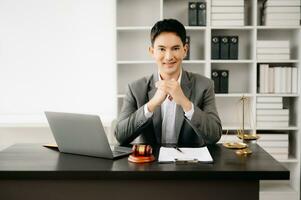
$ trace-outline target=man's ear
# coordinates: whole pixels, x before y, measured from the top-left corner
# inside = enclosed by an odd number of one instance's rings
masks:
[[[154,54],[154,49],[151,45],[149,48],[149,52],[151,55],[152,57]]]
[[[184,59],[186,57],[189,49],[189,47],[187,43],[183,46],[185,54]]]

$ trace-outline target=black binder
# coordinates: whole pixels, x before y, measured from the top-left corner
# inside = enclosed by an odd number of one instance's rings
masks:
[[[238,36],[230,36],[229,39],[229,59],[238,59],[238,46],[239,42],[238,44],[239,41]]]
[[[186,57],[185,56],[184,60],[189,60],[190,58],[190,36],[186,36],[186,41],[185,41],[188,46],[188,49]]]
[[[212,36],[211,43],[211,59],[219,59],[220,57],[220,38],[217,36]]]
[[[198,25],[201,26],[206,26],[206,2],[199,2],[197,3],[197,7]]]
[[[229,59],[229,40],[227,36],[222,36],[220,39],[220,59]]]
[[[196,26],[198,25],[197,20],[197,3],[195,2],[189,2],[188,5],[188,19],[189,23],[188,21],[189,26]]]
[[[214,89],[215,93],[219,93],[220,91],[220,79],[219,70],[212,70],[211,77],[212,81],[213,79],[214,85]]]
[[[220,92],[223,93],[228,93],[229,81],[229,71],[227,70],[220,70]]]

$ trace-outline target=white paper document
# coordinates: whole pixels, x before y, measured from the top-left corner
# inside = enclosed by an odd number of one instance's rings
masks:
[[[212,163],[213,161],[213,159],[210,154],[207,147],[193,148],[179,148],[179,150],[175,148],[171,147],[161,147],[160,150],[159,155],[158,162],[165,163],[180,161],[195,161],[199,162]]]

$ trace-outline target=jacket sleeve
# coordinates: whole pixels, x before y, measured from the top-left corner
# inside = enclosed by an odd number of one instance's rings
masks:
[[[222,133],[222,128],[220,119],[217,112],[215,100],[214,87],[212,81],[210,85],[204,92],[202,103],[202,105],[194,105],[194,112],[192,117],[190,123],[188,122],[193,129],[196,134],[204,141],[205,145],[213,144],[217,142],[220,138]],[[188,120],[187,118],[186,121]]]
[[[144,112],[144,106],[142,106],[138,108],[137,101],[133,93],[130,84],[127,89],[126,95],[124,99],[122,109],[117,121],[117,125],[115,131],[115,136],[118,142],[122,145],[126,145],[130,143],[137,137],[140,135],[142,129],[146,126],[151,122],[151,118],[146,118]]]

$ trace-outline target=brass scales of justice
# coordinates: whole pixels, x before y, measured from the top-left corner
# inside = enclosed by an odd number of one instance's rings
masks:
[[[259,139],[259,137],[256,133],[245,133],[245,103],[247,99],[247,97],[243,95],[240,99],[240,101],[242,104],[242,129],[238,129],[237,132],[237,137],[243,141],[241,142],[225,142],[224,141],[223,146],[230,149],[237,149],[236,152],[236,154],[241,155],[248,155],[252,153],[252,150],[248,148],[248,144],[246,142]]]

